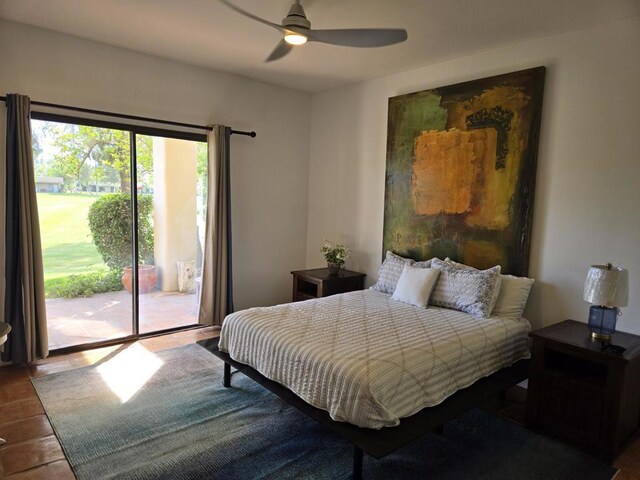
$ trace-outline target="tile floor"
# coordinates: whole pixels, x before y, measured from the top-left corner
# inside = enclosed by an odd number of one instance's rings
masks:
[[[132,296],[127,291],[123,291],[98,294],[85,298],[63,299],[46,299],[46,305],[48,322],[49,350],[76,345],[124,337],[132,334]],[[140,296],[140,332],[145,333],[183,326],[197,324],[198,303],[196,294],[184,294],[177,292],[166,292],[154,291]]]
[[[36,362],[30,366],[0,366],[0,436],[8,442],[0,448],[0,478],[8,480],[71,480],[75,478],[30,382],[30,378],[94,364],[122,349],[121,345],[70,354],[53,356]],[[139,343],[149,350],[156,351],[174,347],[217,336],[219,331],[208,327],[141,340]],[[508,392],[505,401],[493,400],[484,407],[518,423],[523,421],[526,391],[518,386]],[[640,480],[640,439],[635,439],[613,464],[621,470],[615,480]]]

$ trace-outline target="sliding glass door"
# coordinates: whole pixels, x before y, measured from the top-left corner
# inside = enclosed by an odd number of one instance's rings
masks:
[[[36,187],[41,230],[50,349],[98,343],[197,324],[197,316],[204,229],[207,160],[206,143],[187,138],[176,138],[164,130],[152,136],[138,128],[38,114],[32,121]]]
[[[138,229],[138,249],[143,263],[138,267],[139,303],[139,323],[140,333],[146,333],[193,324],[197,323],[198,303],[201,280],[202,258],[204,235],[207,158],[206,143],[156,136],[138,135],[137,139]]]

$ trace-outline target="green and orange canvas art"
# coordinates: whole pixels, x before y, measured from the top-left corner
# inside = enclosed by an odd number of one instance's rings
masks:
[[[537,154],[545,68],[538,67],[530,69],[390,98],[389,105],[383,249],[419,260],[435,257],[447,257],[480,268],[501,265],[503,273],[527,275]]]

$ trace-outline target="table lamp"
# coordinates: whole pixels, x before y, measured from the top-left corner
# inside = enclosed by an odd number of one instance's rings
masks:
[[[616,323],[619,312],[619,307],[625,307],[628,303],[628,270],[620,267],[614,267],[609,263],[605,265],[592,265],[589,269],[585,283],[583,296],[584,300],[592,304],[589,313],[588,325],[592,338],[607,342],[611,341],[611,337],[615,330]]]

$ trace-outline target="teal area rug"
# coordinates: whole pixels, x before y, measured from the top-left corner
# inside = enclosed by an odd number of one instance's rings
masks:
[[[351,477],[352,448],[348,442],[321,427],[262,387],[240,374],[234,375],[231,389],[222,388],[222,362],[196,344],[155,353],[148,352],[138,345],[127,348],[98,365],[33,379],[34,385],[72,467],[79,479],[294,479],[346,480]],[[592,458],[479,409],[474,409],[462,417],[446,424],[444,436],[430,434],[381,461],[365,456],[364,475],[366,479],[408,479],[453,480],[470,479],[513,480],[555,479],[610,480],[616,471]]]

